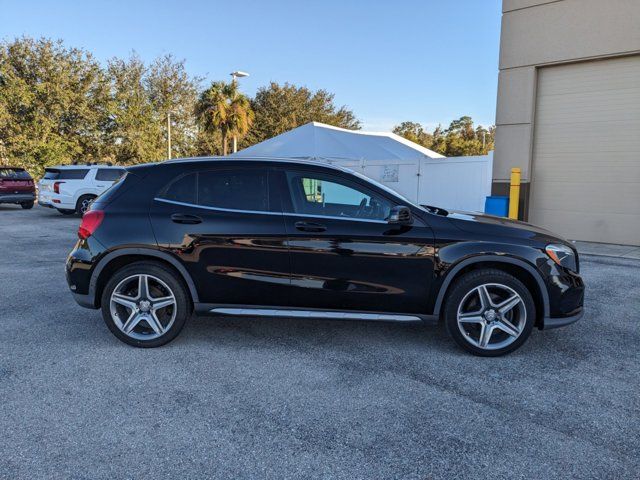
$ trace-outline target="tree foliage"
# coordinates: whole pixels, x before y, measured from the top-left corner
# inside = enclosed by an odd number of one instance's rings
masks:
[[[85,50],[66,47],[59,41],[23,37],[0,45],[0,150],[6,158],[1,160],[28,168],[35,175],[41,175],[46,166],[76,162],[110,161],[123,164],[147,162],[166,158],[167,114],[171,113],[173,157],[194,154],[197,147],[197,132],[193,113],[200,79],[188,77],[183,62],[166,55],[147,66],[135,54],[126,60],[112,58],[104,68]]]
[[[254,120],[254,113],[250,105],[248,98],[239,92],[236,81],[227,84],[223,82],[213,82],[210,87],[203,91],[196,105],[195,114],[203,136],[208,137],[205,144],[215,145],[215,141],[219,136],[222,146],[222,154],[226,156],[228,149],[228,141],[230,136],[241,138],[247,134]],[[215,153],[210,151],[204,153]]]
[[[423,126],[415,122],[403,122],[394,128],[393,132],[416,143],[446,156],[458,156],[485,155],[494,148],[495,126],[487,128],[480,125],[474,128],[472,117],[464,116],[452,121],[447,129],[443,130],[441,126],[436,127],[432,133],[428,133]]]
[[[79,49],[64,47],[63,43],[44,39],[19,38],[10,43],[0,43],[0,141],[7,157],[37,174],[42,173],[44,166],[81,157],[90,161],[101,157],[104,137],[104,127],[108,121],[106,105],[109,94],[108,82],[105,73],[89,53]]]
[[[285,132],[312,121],[320,122],[339,127],[351,129],[360,129],[360,124],[353,112],[345,106],[337,107],[334,103],[334,95],[324,90],[312,91],[306,87],[299,87],[287,83],[281,85],[272,81],[268,86],[260,88],[251,103],[252,108],[255,113],[255,121],[242,146],[249,146]]]

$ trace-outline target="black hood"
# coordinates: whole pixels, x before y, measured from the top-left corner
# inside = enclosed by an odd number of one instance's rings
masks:
[[[573,248],[573,245],[567,240],[545,229],[525,222],[513,220],[506,218],[472,212],[452,211],[448,211],[447,218],[459,229],[469,233],[489,235],[496,236],[540,241],[542,243],[550,243],[552,242],[565,244]]]

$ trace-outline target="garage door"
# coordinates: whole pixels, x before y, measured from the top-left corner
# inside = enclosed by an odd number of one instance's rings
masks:
[[[636,245],[640,245],[640,56],[541,68],[538,72],[536,115],[534,137],[532,187],[529,219],[532,223],[544,226],[571,239]]]

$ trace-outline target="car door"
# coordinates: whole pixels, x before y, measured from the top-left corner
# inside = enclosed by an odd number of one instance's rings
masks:
[[[417,216],[411,226],[391,225],[386,220],[392,207],[406,203],[346,172],[301,167],[281,169],[279,180],[291,259],[292,282],[290,302],[293,306],[332,310],[354,310],[401,313],[425,313],[429,290],[433,275],[433,231]]]
[[[200,302],[221,305],[280,305],[286,303],[289,291],[290,269],[283,216],[279,206],[275,208],[270,192],[270,177],[268,168],[247,166],[243,167],[221,167],[206,169],[180,175],[158,194],[150,210],[152,225],[160,247],[170,249],[182,261],[195,283],[198,291]]]

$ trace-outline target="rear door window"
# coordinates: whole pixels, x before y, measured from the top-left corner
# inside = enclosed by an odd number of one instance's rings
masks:
[[[191,173],[179,177],[170,183],[159,196],[160,198],[171,201],[195,205],[197,202],[196,198],[197,190],[197,173]]]
[[[110,168],[110,169],[103,168],[98,170],[96,174],[96,181],[104,181],[113,182],[119,179],[124,173],[123,169]]]
[[[243,168],[241,169],[224,169],[200,172],[198,180],[198,204],[202,206],[229,209],[261,212],[269,210],[268,199],[268,173],[266,169],[258,168]]]

